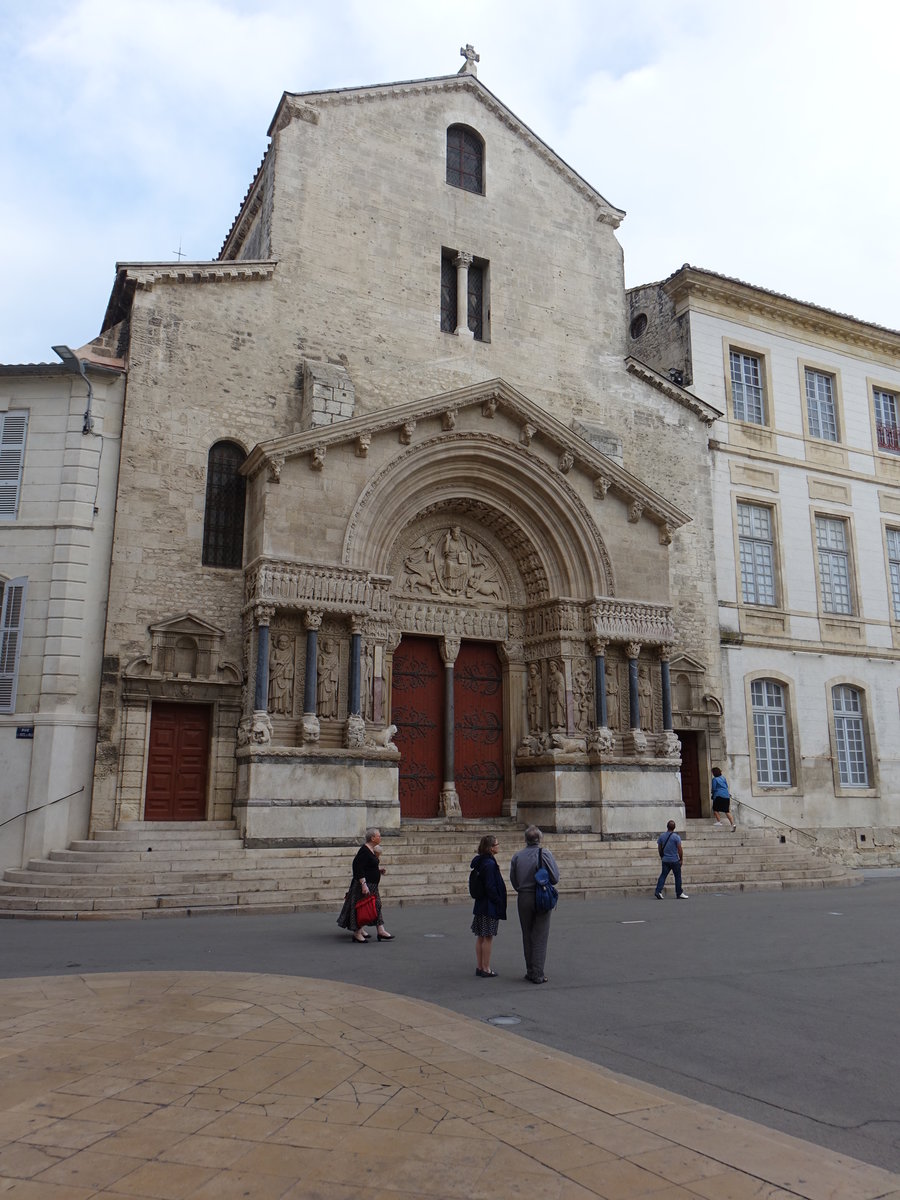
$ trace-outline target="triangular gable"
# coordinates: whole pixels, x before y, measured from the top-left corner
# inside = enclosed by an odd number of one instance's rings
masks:
[[[417,422],[429,418],[441,418],[447,428],[452,427],[457,410],[480,405],[485,415],[491,415],[499,409],[521,425],[523,442],[538,440],[551,445],[559,454],[572,457],[567,469],[578,467],[593,478],[597,493],[604,495],[611,490],[639,509],[636,519],[642,515],[671,530],[688,523],[692,518],[503,380],[495,379],[321,427],[260,443],[252,451],[242,468],[243,475],[252,476],[265,467],[276,480],[286,459],[307,455],[322,458],[330,447],[353,442],[360,446],[377,433],[408,428],[410,437]]]
[[[224,631],[189,612],[187,612],[149,626],[150,634],[183,634],[191,636],[224,637]]]
[[[397,98],[407,94],[468,92],[546,162],[586,200],[596,208],[598,219],[616,229],[626,214],[608,201],[509,109],[476,76],[469,74],[445,76],[369,86],[299,93],[284,92],[268,131],[270,137],[295,119],[317,123],[318,110],[327,105]]]
[[[670,671],[673,673],[678,670],[699,672],[704,674],[707,669],[703,663],[689,655],[685,654],[679,654],[671,659],[670,664]]]

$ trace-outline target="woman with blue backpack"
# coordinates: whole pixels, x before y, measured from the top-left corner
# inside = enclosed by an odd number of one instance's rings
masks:
[[[476,976],[480,978],[495,978],[498,974],[490,968],[490,961],[493,938],[498,934],[499,921],[507,918],[507,894],[504,879],[495,858],[500,844],[495,835],[486,835],[480,841],[478,851],[470,865],[469,890],[474,900],[472,930],[476,937]]]

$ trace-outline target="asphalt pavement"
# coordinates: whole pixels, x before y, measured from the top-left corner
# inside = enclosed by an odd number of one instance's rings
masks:
[[[896,1021],[900,991],[899,878],[895,872],[868,878],[861,887],[746,894],[695,894],[688,902],[634,898],[580,901],[563,897],[553,918],[547,968],[550,984],[538,987],[526,982],[514,906],[495,943],[492,964],[498,979],[477,979],[468,907],[460,905],[391,907],[389,875],[383,889],[386,921],[395,941],[354,945],[329,912],[270,917],[214,917],[94,922],[0,920],[0,978],[147,970],[251,971],[345,981],[426,1000],[478,1021],[507,1017],[516,1033],[728,1112],[896,1172],[900,1170],[900,1075]]]

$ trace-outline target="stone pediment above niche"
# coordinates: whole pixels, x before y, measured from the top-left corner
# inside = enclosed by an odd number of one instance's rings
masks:
[[[487,600],[506,605],[511,599],[506,571],[500,565],[496,551],[487,545],[484,534],[478,535],[459,523],[445,517],[439,523],[432,519],[425,528],[420,522],[402,539],[393,570],[395,594],[405,598],[430,599],[483,605]]]
[[[150,655],[135,660],[124,670],[127,678],[148,678],[228,683],[240,683],[241,673],[237,666],[221,660],[225,634],[222,629],[188,612],[151,625],[149,629],[151,642]]]

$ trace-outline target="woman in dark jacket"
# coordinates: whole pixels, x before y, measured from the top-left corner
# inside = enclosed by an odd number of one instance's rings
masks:
[[[383,922],[379,885],[384,871],[379,862],[381,835],[377,827],[366,830],[366,842],[358,851],[353,861],[351,885],[346,895],[342,909],[337,920],[338,925],[351,933],[355,942],[364,943],[368,937],[364,929],[359,927],[356,914],[356,903],[363,895],[373,894],[376,901],[376,923],[378,941],[393,940],[393,936],[386,931]]]
[[[498,931],[499,921],[506,919],[507,897],[505,882],[496,861],[496,856],[499,846],[498,839],[491,834],[482,838],[476,855],[470,865],[471,870],[477,870],[479,883],[478,892],[473,909],[472,931],[476,936],[476,976],[482,978],[495,978],[498,974],[490,968],[492,942]]]

